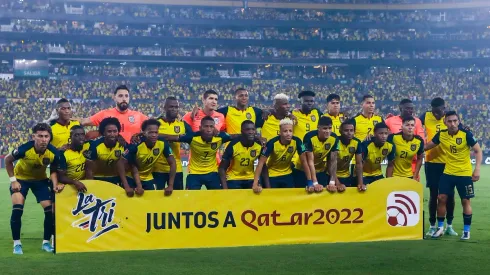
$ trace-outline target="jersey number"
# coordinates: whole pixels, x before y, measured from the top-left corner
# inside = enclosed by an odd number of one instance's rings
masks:
[[[369,136],[372,130],[372,128],[368,128],[367,136],[368,135]]]
[[[152,157],[150,157],[146,159],[145,164],[148,165],[149,165],[153,162],[154,158]]]
[[[306,131],[309,132],[310,130],[310,124],[308,123],[306,123]]]
[[[249,166],[250,163],[250,159],[248,158],[241,158],[240,162],[240,166]]]
[[[76,165],[75,172],[80,172],[84,170],[85,168],[85,163],[80,164]]]
[[[436,131],[439,132],[440,132],[440,124],[437,124],[436,127]]]
[[[382,158],[381,157],[377,157],[375,161],[375,164],[381,164]]]
[[[203,159],[207,159],[209,155],[209,152],[206,151],[203,157]]]
[[[400,159],[401,158],[407,158],[408,152],[404,151],[401,151]]]
[[[457,152],[456,146],[452,145],[451,144],[450,149],[451,153],[456,154]]]

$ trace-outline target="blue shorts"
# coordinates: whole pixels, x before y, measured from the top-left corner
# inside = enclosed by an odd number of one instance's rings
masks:
[[[271,188],[294,188],[294,179],[292,173],[290,174],[281,176],[273,177],[269,177],[269,181],[271,186]]]
[[[338,177],[339,182],[343,184],[347,187],[357,187],[357,180],[353,180],[355,179],[351,177],[344,178]]]
[[[229,189],[252,189],[253,181],[254,180],[228,180],[227,183]]]
[[[153,175],[157,190],[161,190],[165,189],[168,184],[169,174],[170,173],[164,173],[154,172]],[[184,190],[183,181],[183,173],[181,172],[177,172],[175,176],[173,189],[176,190]]]
[[[293,173],[292,173],[294,181],[294,187],[297,188],[305,188],[307,184],[306,181],[307,181],[306,174],[302,171],[297,169],[293,169]],[[318,183],[325,187],[329,182],[330,178],[330,176],[323,172],[319,172],[315,174],[317,175],[316,176]]]
[[[213,173],[203,174],[191,174],[187,175],[186,188],[188,190],[201,190],[202,186],[205,185],[207,190],[222,189],[221,182],[219,176],[217,172],[211,172]]]
[[[53,199],[52,198],[52,192],[50,187],[51,183],[49,179],[41,180],[34,180],[30,181],[22,180],[18,179],[19,185],[20,183],[21,187],[20,193],[24,196],[22,197],[27,198],[28,193],[30,189],[36,198],[37,202],[45,201]],[[14,193],[11,188],[11,186],[9,186],[10,194],[14,194]]]
[[[141,181],[142,186],[144,190],[155,190],[154,181],[155,180],[150,180],[148,181]],[[130,177],[126,177],[127,180],[130,187],[132,188],[136,188],[136,183],[134,179]]]
[[[439,194],[444,194],[450,196],[454,196],[454,188],[456,188],[461,199],[469,199],[475,197],[473,184],[472,177],[462,176],[454,176],[443,173],[440,179],[439,186]]]
[[[363,183],[366,185],[370,184],[378,180],[383,179],[384,179],[384,176],[382,175],[378,175],[380,176],[369,176],[363,177]]]
[[[116,185],[120,185],[120,177],[94,177],[94,180],[105,181],[105,182],[109,182]]]
[[[425,162],[424,167],[426,178],[426,187],[431,188],[431,187],[436,188],[439,186],[440,180],[445,168],[445,164],[443,163],[435,163]]]

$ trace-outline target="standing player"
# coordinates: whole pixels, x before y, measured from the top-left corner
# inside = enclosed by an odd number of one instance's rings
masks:
[[[118,119],[120,124],[120,134],[128,144],[130,142],[132,135],[140,133],[141,126],[143,122],[149,118],[147,116],[139,112],[128,109],[129,107],[129,89],[125,85],[121,85],[116,88],[114,92],[113,99],[116,103],[116,107],[114,108],[103,110],[97,113],[89,118],[84,118],[79,121],[84,126],[100,126],[101,123],[105,118],[114,117]]]
[[[288,116],[290,112],[290,108],[289,97],[282,93],[275,95],[273,102],[273,111],[265,120],[261,130],[261,137],[268,141],[275,137],[279,136],[280,121]]]
[[[307,186],[307,181],[306,174],[303,169],[303,163],[297,158],[293,172],[295,187],[307,187],[309,192],[315,191],[320,192],[325,186],[330,191],[335,191],[337,163],[338,140],[334,133],[332,135],[332,120],[328,117],[321,117],[318,123],[318,130],[314,130],[306,134],[303,141],[306,151],[306,156],[309,169],[313,183],[312,187]],[[345,186],[337,191],[342,192],[345,190]]]
[[[385,122],[389,129],[391,133],[395,134],[401,132],[403,127],[403,119],[406,118],[411,117],[415,119],[414,135],[420,136],[421,138],[425,139],[425,134],[421,120],[412,116],[414,116],[414,105],[412,101],[408,99],[402,99],[399,104],[400,116],[394,116],[387,118]]]
[[[173,188],[176,171],[176,165],[169,144],[164,139],[160,138],[158,134],[160,123],[155,119],[148,119],[142,123],[143,140],[135,144],[130,144],[124,153],[122,158],[117,163],[117,169],[123,187],[129,197],[134,196],[134,191],[139,195],[143,194],[144,190],[155,190],[155,184],[152,172],[157,160],[163,156],[166,160],[170,167],[168,186],[165,190],[165,195],[171,195]],[[125,168],[128,164],[131,170],[126,177]]]
[[[257,142],[256,135],[256,128],[254,122],[249,120],[242,121],[241,130],[241,136],[232,140],[226,148],[221,162],[219,166],[219,174],[223,188],[224,189],[251,189],[253,184],[254,172],[254,163],[258,158],[262,148],[261,144]]]
[[[80,122],[76,120],[72,120],[72,110],[70,102],[67,99],[63,98],[58,101],[56,105],[57,119],[51,120],[50,123],[53,135],[51,142],[52,145],[59,149],[65,149],[68,145],[70,137],[70,129],[76,125],[80,125]]]
[[[217,131],[225,131],[226,126],[225,123],[225,118],[223,114],[216,111],[218,104],[218,93],[213,90],[207,90],[202,96],[203,109],[196,108],[191,112],[186,113],[183,118],[183,121],[190,125],[193,132],[199,132],[201,125],[201,120],[205,117],[211,117],[215,122],[215,127]]]
[[[362,102],[362,112],[353,118],[354,120],[356,132],[355,133],[355,137],[362,141],[369,141],[373,135],[373,130],[375,125],[384,121],[379,115],[375,115],[375,101],[373,96],[369,95],[364,95]]]
[[[396,149],[395,145],[387,141],[388,135],[388,128],[384,122],[382,122],[375,125],[374,128],[374,135],[372,139],[368,141],[363,142],[363,157],[364,161],[363,166],[363,182],[365,185],[370,184],[376,181],[384,178],[383,173],[381,167],[383,160],[387,158],[388,162],[387,170],[389,169],[393,169],[394,162]]]
[[[84,154],[89,148],[89,143],[85,141],[85,132],[82,126],[76,125],[71,128],[70,135],[70,142],[66,150],[60,152],[60,162],[58,170],[59,179],[60,183],[73,185],[79,192],[83,192],[87,191],[86,186],[79,180],[85,179],[85,167],[86,159]]]
[[[472,217],[472,211],[470,199],[474,197],[474,193],[473,182],[479,181],[480,175],[480,169],[482,158],[482,150],[470,131],[459,129],[459,117],[455,111],[446,112],[445,119],[445,124],[448,130],[442,130],[434,136],[431,142],[426,145],[426,151],[437,147],[441,148],[447,160],[443,174],[440,179],[437,214],[438,227],[436,232],[431,237],[438,238],[444,234],[444,221],[446,213],[446,206],[448,195],[454,194],[454,188],[456,187],[462,203],[464,228],[461,240],[470,240],[470,229]],[[472,148],[476,158],[476,163],[473,172],[470,157],[470,148]]]
[[[249,106],[249,94],[247,90],[243,88],[238,88],[235,93],[236,106],[226,106],[219,109],[216,111],[224,115],[225,119],[225,123],[226,131],[229,135],[239,135],[242,133],[241,129],[242,122],[248,120],[253,122],[257,128],[262,127],[263,121],[263,113],[261,109],[254,107]]]
[[[179,135],[184,135],[192,131],[188,124],[178,119],[179,111],[179,101],[174,97],[169,97],[165,100],[164,107],[164,116],[160,116],[158,119],[159,123],[160,121],[159,136],[168,140],[168,136],[172,136],[177,139]],[[153,168],[153,175],[157,191],[158,190],[164,190],[169,184],[170,166],[164,156],[160,156],[155,164]],[[183,177],[183,171],[180,150],[181,146],[179,142],[170,142],[170,144],[176,164],[176,171],[173,189],[176,190],[184,190]]]
[[[291,161],[296,152],[298,153],[306,175],[308,188],[314,185],[313,184],[306,157],[304,145],[301,140],[293,135],[293,120],[286,118],[280,121],[280,135],[269,140],[260,157],[255,173],[253,185],[253,189],[255,193],[260,193],[262,188],[259,184],[259,178],[265,165],[267,165],[268,175],[263,177],[266,188],[294,188],[294,179],[292,175]]]
[[[424,151],[424,142],[422,138],[414,133],[416,121],[414,117],[408,116],[403,118],[402,131],[395,134],[391,134],[388,138],[388,142],[394,143],[396,150],[395,155],[394,166],[386,170],[387,177],[403,177],[416,179],[419,178],[419,174],[423,159]],[[412,171],[412,161],[415,157],[416,163],[415,171]]]
[[[333,129],[333,133],[337,135],[338,136],[340,136],[340,126],[344,121],[345,117],[343,113],[340,112],[340,96],[336,94],[331,94],[327,96],[327,112],[323,115],[329,117],[332,119]]]
[[[98,132],[102,136],[92,141],[90,144],[89,150],[85,152],[86,162],[85,168],[86,170],[86,179],[92,179],[110,182],[114,184],[120,184],[120,179],[116,167],[117,163],[125,149],[123,145],[117,140],[121,129],[121,125],[118,119],[113,117],[109,117],[104,119],[100,122]]]
[[[42,245],[42,250],[48,252],[54,252],[50,242],[53,231],[53,217],[50,186],[50,182],[46,175],[46,169],[50,165],[50,177],[55,191],[60,191],[64,188],[62,184],[58,184],[58,180],[56,172],[59,162],[59,153],[53,145],[49,144],[52,134],[49,125],[45,123],[39,123],[32,128],[32,136],[33,140],[21,145],[5,158],[6,169],[11,182],[10,191],[13,207],[10,223],[14,245],[13,254],[23,254],[20,238],[21,232],[21,218],[23,214],[24,202],[30,189],[35,196],[38,203],[40,203],[44,210],[44,233]],[[17,161],[14,170],[14,162]]]
[[[430,150],[426,148],[425,165],[426,184],[430,191],[429,206],[429,214],[430,228],[426,235],[431,236],[437,231],[436,223],[436,214],[437,210],[440,178],[443,174],[447,160],[447,155],[444,154],[441,147],[436,147]],[[444,122],[445,110],[445,101],[441,98],[434,98],[431,102],[432,109],[421,116],[420,119],[425,128],[427,135],[427,140],[430,141],[434,138],[436,134],[442,130],[448,129]],[[455,199],[453,194],[446,194],[448,195],[446,207],[447,211],[446,220],[447,220],[446,235],[457,236],[459,234],[452,229],[452,222],[454,218]]]
[[[292,114],[296,119],[296,123],[294,127],[293,135],[303,140],[304,136],[311,131],[317,130],[318,122],[323,113],[314,107],[315,105],[315,93],[311,91],[303,91],[297,96],[301,101],[302,105],[300,110],[293,110]]]
[[[208,116],[201,119],[201,126],[199,132],[189,132],[184,135],[177,137],[173,136],[169,136],[169,141],[177,141],[189,143],[191,151],[189,165],[189,173],[186,181],[187,189],[192,190],[200,190],[204,184],[208,190],[215,189],[221,189],[220,178],[218,174],[217,152],[222,144],[231,140],[230,136],[224,132],[220,132],[217,136],[213,135],[216,129],[215,121],[212,117]]]
[[[359,191],[365,191],[366,187],[363,183],[363,167],[362,144],[360,140],[354,137],[355,129],[355,124],[352,120],[348,120],[341,123],[340,130],[341,134],[339,138],[339,150],[337,159],[336,186],[357,187]],[[350,164],[353,159],[355,163],[355,177],[351,175],[350,168]]]

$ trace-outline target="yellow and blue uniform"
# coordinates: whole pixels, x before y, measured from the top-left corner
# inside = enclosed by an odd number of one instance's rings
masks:
[[[305,135],[311,131],[317,130],[318,124],[318,122],[323,113],[317,109],[313,109],[309,114],[305,114],[300,110],[295,110],[291,113],[296,117],[297,121],[297,122],[294,126],[293,131],[293,135],[297,137],[302,140],[305,136]]]
[[[118,161],[122,155],[125,149],[118,141],[112,149],[107,147],[104,142],[104,137],[100,137],[90,142],[89,150],[86,151],[85,154],[86,159],[95,162],[95,171],[93,171],[94,179],[104,181],[110,182],[114,184],[120,184],[120,179],[118,175],[116,165]]]
[[[370,140],[363,142],[363,180],[364,184],[369,184],[378,180],[384,178],[381,167],[382,162],[385,158],[392,162],[395,158],[396,146],[390,142],[386,141],[381,147],[375,145],[374,138]]]
[[[394,166],[393,176],[400,177],[413,178],[412,163],[414,156],[422,157],[424,150],[424,142],[422,138],[415,134],[412,140],[405,140],[401,132],[396,134],[392,134],[388,137],[388,141],[394,144],[396,148]]]
[[[456,187],[461,198],[464,199],[464,198],[468,199],[474,197],[474,191],[472,179],[472,167],[470,157],[470,148],[474,146],[477,142],[470,131],[460,129],[456,134],[452,135],[449,134],[448,130],[442,130],[433,137],[432,142],[438,145],[441,149],[447,160],[444,170],[444,172],[440,179],[439,188],[439,194],[454,195],[454,187]]]
[[[53,145],[49,144],[44,152],[40,154],[35,151],[34,141],[30,141],[16,148],[12,153],[14,160],[17,160],[14,170],[14,175],[21,186],[20,193],[26,198],[30,188],[35,196],[38,203],[42,201],[51,200],[50,182],[45,171],[49,165],[51,171],[57,171],[59,164],[60,153]],[[13,194],[11,187],[9,192]]]
[[[338,136],[340,136],[340,127],[343,122],[345,118],[344,114],[340,112],[338,116],[335,116],[328,114],[328,112],[323,115],[323,116],[328,117],[332,119],[332,132],[336,134]]]
[[[278,119],[273,115],[269,115],[267,119],[265,120],[261,129],[261,137],[265,139],[267,141],[271,140],[273,138],[278,136],[280,131],[280,120]]]
[[[344,144],[339,137],[339,150],[337,158],[337,177],[339,181],[346,186],[349,187],[357,186],[357,182],[354,182],[354,178],[351,174],[350,167],[351,162],[353,159],[355,164],[355,155],[362,155],[362,143],[359,139],[355,138],[351,139],[348,144]]]
[[[444,171],[446,161],[446,157],[439,146],[425,152],[425,162],[424,167],[426,178],[426,187],[438,188],[439,182],[442,175]],[[422,125],[424,125],[427,138],[427,141],[431,141],[435,136],[438,133],[442,130],[447,130],[447,127],[444,122],[444,117],[438,120],[433,114],[433,113],[429,111],[424,113],[420,118]]]
[[[240,136],[229,143],[224,153],[222,159],[231,162],[226,172],[228,188],[233,189],[248,189],[252,188],[254,176],[254,164],[260,155],[262,147],[259,143],[255,142],[249,147],[244,146]]]
[[[383,121],[382,117],[378,116],[379,115],[374,115],[370,118],[364,116],[364,115],[360,114],[356,116],[355,116],[353,120],[355,127],[355,134],[354,136],[358,139],[362,141],[365,141],[368,136],[374,134],[374,126],[379,123]]]
[[[166,122],[161,116],[158,120],[161,124],[159,128],[159,135],[175,135],[177,136],[192,132],[191,128],[188,124],[183,121],[176,120],[173,122]],[[168,183],[170,167],[165,157],[161,156],[157,161],[153,169],[153,176],[155,180],[155,183],[157,190],[163,190]],[[174,156],[176,163],[176,173],[174,181],[174,190],[184,190],[183,179],[183,171],[180,147],[180,142],[170,142],[169,144]]]
[[[328,159],[331,153],[338,151],[338,139],[336,135],[332,134],[324,141],[320,141],[318,134],[318,130],[313,130],[305,135],[303,142],[306,152],[311,152],[314,156],[314,164],[318,183],[326,186],[329,181],[329,177],[326,172],[327,172],[327,165]],[[301,160],[298,157],[295,161],[295,166],[293,170],[294,183],[296,188],[304,187],[307,185],[307,181],[306,176],[304,172]]]
[[[73,150],[70,148],[68,148],[64,151],[60,152],[60,161],[59,170],[66,171],[66,176],[70,179],[77,181],[85,179],[85,167],[86,159],[84,154],[89,148],[90,144],[91,143],[87,142],[83,144],[82,150],[78,151]]]
[[[62,125],[60,124],[55,120],[50,123],[50,124],[52,132],[52,138],[51,143],[55,148],[59,148],[63,146],[68,144],[70,140],[70,131],[73,126],[80,125],[80,122],[75,120],[70,120],[69,124],[67,125]]]
[[[263,123],[262,116],[262,110],[258,108],[254,107],[248,107],[244,110],[240,110],[233,106],[227,106],[216,110],[225,116],[226,133],[232,135],[236,135],[241,133],[241,125],[243,121],[248,120],[252,121],[255,125],[258,128],[262,127]]]
[[[173,155],[169,143],[162,138],[158,138],[155,144],[152,148],[148,147],[144,138],[138,144],[130,144],[123,155],[130,165],[137,166],[143,189],[148,190],[155,190],[154,179],[152,172],[159,158],[164,157],[165,159]],[[127,172],[127,178],[129,187],[136,188],[136,182],[131,172]]]
[[[271,188],[294,188],[294,180],[292,174],[291,160],[296,153],[299,155],[303,154],[306,150],[301,140],[297,137],[293,136],[291,142],[284,146],[280,141],[280,137],[277,136],[268,141],[261,154],[262,155],[268,157],[267,166]]]
[[[218,166],[216,154],[222,144],[231,140],[230,136],[226,133],[220,132],[218,136],[213,136],[211,141],[207,142],[202,139],[200,132],[190,132],[185,135],[180,137],[178,141],[188,143],[190,146],[190,152],[189,173],[186,180],[187,189],[192,190],[200,190],[204,184],[208,190],[213,189],[221,189],[220,179],[218,173]]]

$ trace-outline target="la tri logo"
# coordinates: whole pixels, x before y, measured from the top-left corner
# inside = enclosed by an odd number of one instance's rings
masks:
[[[93,234],[87,241],[87,243],[115,229],[119,228],[118,224],[114,222],[114,217],[116,204],[115,197],[107,200],[102,200],[91,194],[78,193],[78,199],[76,208],[72,210],[72,215],[77,216],[81,213],[83,216],[79,219],[73,222],[71,226],[80,228],[82,230],[88,230]]]

